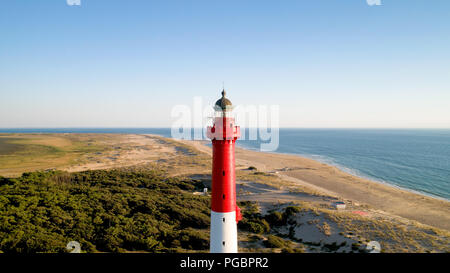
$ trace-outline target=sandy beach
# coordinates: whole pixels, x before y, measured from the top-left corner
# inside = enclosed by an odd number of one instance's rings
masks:
[[[338,198],[347,199],[354,203],[367,204],[375,209],[390,213],[425,224],[448,230],[450,230],[450,202],[400,189],[396,187],[383,184],[358,177],[352,175],[344,172],[335,167],[310,159],[294,155],[260,152],[253,151],[240,148],[236,148],[236,164],[244,166],[253,166],[262,171],[272,173],[282,178],[293,182],[299,185],[307,187],[320,192],[326,195],[330,195]],[[197,149],[208,154],[212,153],[210,147],[206,146],[202,142],[186,141],[184,143],[192,145]]]

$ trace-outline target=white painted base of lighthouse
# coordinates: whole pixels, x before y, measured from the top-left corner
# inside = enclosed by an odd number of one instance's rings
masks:
[[[236,212],[234,211],[232,212],[222,213],[211,211],[211,218],[210,241],[210,253],[238,253],[237,234]]]

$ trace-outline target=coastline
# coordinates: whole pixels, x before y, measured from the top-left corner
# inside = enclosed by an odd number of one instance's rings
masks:
[[[275,174],[280,178],[297,184],[297,185],[318,191],[326,195],[331,196],[354,203],[369,206],[376,210],[418,222],[427,225],[450,230],[450,201],[417,193],[385,183],[382,183],[350,174],[334,166],[320,162],[316,160],[297,155],[256,151],[239,147],[236,147],[236,169],[245,169],[253,165],[260,171]],[[204,145],[205,141],[180,141],[208,154],[211,154],[211,148]]]
[[[352,175],[334,166],[298,155],[262,152],[236,147],[236,156],[237,184],[253,183],[260,191],[264,186],[255,175],[256,172],[248,170],[250,166],[255,167],[265,181],[276,187],[283,187],[287,184],[292,188],[272,192],[269,199],[265,199],[266,203],[277,203],[279,199],[284,202],[300,202],[314,199],[315,192],[332,199],[345,201],[349,208],[348,212],[363,210],[371,213],[374,218],[383,215],[387,217],[399,217],[407,221],[411,220],[426,225],[450,231],[450,202],[405,190],[393,186]],[[22,157],[11,157],[10,167],[3,165],[2,174],[9,177],[18,176],[25,171],[56,169],[72,172],[88,170],[109,169],[135,166],[139,168],[162,168],[168,171],[171,176],[187,176],[199,174],[208,177],[211,171],[211,147],[204,145],[207,141],[176,140],[154,134],[61,134],[14,134],[16,138],[21,138],[21,143],[29,145],[38,144],[47,147],[56,147],[65,153],[57,152],[40,156],[22,153]],[[263,202],[257,194],[248,198]],[[40,163],[34,159],[39,157]],[[9,133],[1,136],[8,137]],[[18,166],[16,162],[22,162]]]
[[[384,185],[400,190],[406,191],[415,194],[422,195],[426,197],[437,199],[443,201],[450,202],[450,200],[440,196],[430,193],[422,192],[418,190],[411,189],[397,185],[392,182],[388,181],[378,180],[376,178],[366,175],[358,174],[358,170],[347,167],[336,163],[329,162],[333,160],[321,160],[305,154],[288,153],[278,152],[266,152],[258,151],[255,149],[244,147],[239,145],[238,147],[245,150],[264,153],[270,153],[282,155],[290,155],[312,160],[329,166],[334,167],[347,174],[353,176],[363,179],[368,180],[374,183],[378,183]]]

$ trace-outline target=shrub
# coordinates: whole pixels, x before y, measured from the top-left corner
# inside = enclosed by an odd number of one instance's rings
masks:
[[[296,206],[288,206],[290,207],[286,207],[284,213],[285,217],[287,217],[292,216],[301,211],[301,208]]]
[[[241,221],[238,223],[238,227],[242,230],[248,231],[253,233],[260,234],[266,233],[270,231],[270,227],[268,223],[263,219],[254,219],[250,220],[245,220]]]
[[[140,251],[159,252],[182,251],[181,247],[186,249],[203,250],[208,246],[208,232],[203,232],[209,225],[209,198],[202,196],[195,196],[189,191],[195,188],[193,181],[165,177],[162,173],[155,171],[98,170],[75,173],[67,173],[59,171],[25,173],[22,177],[14,179],[0,178],[0,251],[5,252],[35,253],[40,252],[64,252],[68,241],[80,241],[82,251],[93,252],[98,251],[113,252]]]
[[[273,225],[274,226],[278,226],[283,225],[286,223],[283,214],[277,211],[275,211],[265,216],[265,218],[269,224]]]
[[[285,241],[281,238],[277,236],[273,235],[269,235],[266,241],[264,241],[264,245],[269,248],[282,248],[286,246],[289,246],[289,243]]]
[[[182,247],[186,249],[190,249],[203,250],[209,249],[209,233],[207,232],[190,229],[188,229],[180,232],[179,239],[180,242]]]
[[[282,253],[305,253],[305,249],[303,248],[296,248],[286,247],[281,250]]]

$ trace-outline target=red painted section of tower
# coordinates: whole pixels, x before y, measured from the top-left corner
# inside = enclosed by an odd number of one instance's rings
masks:
[[[218,117],[214,119],[214,127],[208,127],[207,134],[208,138],[212,139],[213,152],[212,173],[212,203],[211,201],[212,210],[216,212],[231,212],[236,211],[238,217],[241,211],[237,209],[236,200],[235,167],[235,141],[240,135],[240,128],[234,125],[234,118],[228,117]]]
[[[240,208],[236,205],[236,222],[240,222],[238,221],[242,220],[242,216]]]

